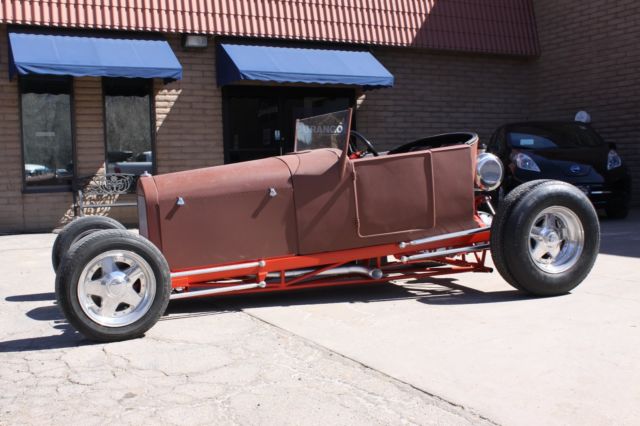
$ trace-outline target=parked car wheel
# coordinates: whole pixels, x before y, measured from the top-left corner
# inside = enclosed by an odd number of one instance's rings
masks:
[[[61,260],[72,245],[84,237],[99,230],[114,229],[119,229],[126,230],[125,226],[113,219],[102,216],[86,216],[75,219],[64,227],[55,239],[52,250],[52,264],[55,272],[57,271]]]
[[[141,336],[156,323],[167,307],[171,290],[171,283],[169,267],[161,252],[150,242],[143,237],[123,230],[102,230],[87,236],[73,246],[63,258],[56,279],[56,295],[58,303],[69,322],[85,336],[92,340],[103,342],[125,340]]]
[[[628,205],[620,204],[612,204],[604,208],[608,218],[615,219],[623,219],[627,217],[629,212],[629,208]]]
[[[593,266],[599,249],[600,233],[597,214],[588,198],[578,189],[572,185],[557,181],[546,181],[533,184],[518,194],[515,189],[507,198],[511,198],[511,208],[503,213],[501,235],[492,236],[491,245],[492,255],[500,261],[494,262],[501,275],[511,284],[517,288],[538,296],[551,296],[567,293],[583,281]]]

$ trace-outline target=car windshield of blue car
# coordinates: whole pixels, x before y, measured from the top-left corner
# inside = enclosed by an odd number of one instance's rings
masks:
[[[345,110],[297,120],[296,125],[295,148],[296,152],[322,148],[336,148],[342,150],[346,145],[350,127],[350,122],[351,110]]]
[[[523,125],[511,128],[508,134],[508,140],[510,145],[515,148],[527,149],[579,148],[603,146],[604,141],[594,130],[587,126],[579,124],[569,123],[551,123],[549,124]]]

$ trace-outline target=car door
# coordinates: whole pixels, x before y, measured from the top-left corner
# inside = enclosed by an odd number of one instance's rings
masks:
[[[353,181],[356,210],[356,220],[358,236],[364,238],[398,234],[431,229],[435,224],[435,205],[433,183],[432,151],[419,151],[387,156],[369,157],[353,160],[354,177]]]

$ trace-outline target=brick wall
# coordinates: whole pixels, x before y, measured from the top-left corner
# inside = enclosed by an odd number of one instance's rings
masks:
[[[23,204],[21,198],[21,158],[18,99],[16,82],[9,82],[8,75],[7,39],[6,26],[0,24],[0,172],[0,232],[22,230],[24,221],[23,212]]]
[[[373,54],[396,76],[395,88],[365,92],[358,101],[357,126],[384,150],[422,136],[455,130],[477,131],[485,142],[496,127],[506,122],[530,119],[571,119],[577,110],[586,109],[591,113],[597,130],[608,140],[618,144],[620,153],[631,168],[640,170],[640,145],[636,141],[640,132],[640,52],[635,45],[640,38],[640,28],[636,25],[640,10],[640,3],[621,1],[608,6],[594,0],[555,2],[548,0],[534,0],[542,53],[540,58],[528,60],[494,56],[430,52],[416,49],[376,48]],[[181,47],[179,35],[171,35],[167,37],[184,69],[184,80],[165,85],[161,80],[154,83],[155,101],[157,173],[223,164],[222,106],[221,91],[216,87],[214,42],[205,50],[186,50]],[[22,194],[22,177],[18,87],[16,81],[8,81],[7,35],[6,26],[0,24],[0,232],[50,230],[70,219],[71,193]],[[79,175],[92,174],[104,168],[104,139],[101,82],[99,78],[74,78],[77,161]],[[135,222],[135,209],[114,209],[107,214],[128,222]],[[635,204],[640,203],[640,173],[635,173]]]
[[[166,85],[156,80],[156,122],[157,132],[156,139],[158,166],[158,173],[163,173],[222,164],[224,161],[222,123],[222,107],[221,92],[217,87],[215,71],[215,52],[214,43],[210,42],[207,49],[186,50],[181,47],[179,36],[171,35],[168,39],[178,59],[183,66],[183,79]]]
[[[0,24],[0,176],[0,232],[18,232],[26,230],[33,231],[51,229],[53,223],[60,223],[68,216],[71,199],[71,193],[39,194],[22,194],[22,161],[20,133],[20,115],[18,87],[16,80],[10,81],[8,77],[8,57],[6,53],[8,49],[6,26]]]
[[[387,149],[420,137],[446,132],[467,130],[479,133],[482,141],[486,141],[497,127],[506,122],[526,119],[528,114],[527,89],[530,61],[493,56],[442,54],[417,50],[384,48],[375,50],[374,54],[396,78],[394,88],[365,92],[357,117],[358,128],[370,137],[377,146]]]
[[[159,173],[223,164],[222,122],[222,106],[220,91],[216,85],[214,47],[201,50],[182,50],[179,36],[171,35],[169,41],[184,69],[184,80],[166,85],[160,80],[154,82],[155,101],[157,169]],[[6,26],[0,24],[0,232],[47,231],[62,225],[72,218],[72,193],[22,194],[21,148],[18,86],[16,80],[8,81],[7,37]],[[77,174],[83,176],[95,174],[104,170],[105,150],[103,118],[103,103],[101,78],[74,78],[74,105]],[[126,223],[135,225],[137,218],[136,208],[120,207],[111,209],[87,210],[86,214],[104,214]],[[131,196],[119,198],[122,202],[132,200]]]
[[[594,126],[606,140],[617,144],[620,154],[630,167],[634,180],[633,203],[640,204],[640,68],[640,25],[640,2],[626,0],[606,2],[593,0],[535,0],[534,4],[542,54],[532,66],[531,95],[532,118],[543,119],[572,119],[578,110],[586,110],[591,114]]]

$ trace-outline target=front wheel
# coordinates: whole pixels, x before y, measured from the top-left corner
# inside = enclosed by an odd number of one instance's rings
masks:
[[[171,290],[170,274],[168,264],[158,249],[150,242],[141,236],[119,230],[106,230],[93,233],[72,246],[62,260],[56,279],[56,295],[58,303],[69,323],[89,339],[104,342],[131,339],[142,335],[156,323],[167,307]]]
[[[534,186],[517,199],[510,200],[510,211],[505,213],[502,238],[492,238],[491,252],[502,261],[496,263],[496,267],[502,276],[515,287],[535,295],[549,296],[567,293],[581,283],[592,268],[599,250],[600,232],[597,214],[590,201],[580,190],[569,184],[557,181],[545,181]]]
[[[100,216],[86,216],[75,219],[66,225],[59,233],[54,242],[52,249],[52,263],[54,271],[58,270],[61,260],[70,248],[74,244],[86,236],[96,231],[110,229],[119,229],[126,230],[126,227],[117,221],[108,217]]]

